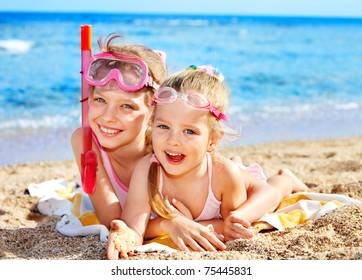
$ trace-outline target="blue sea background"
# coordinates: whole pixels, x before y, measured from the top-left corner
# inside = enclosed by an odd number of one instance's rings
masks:
[[[192,64],[214,64],[223,72],[232,93],[229,114],[232,120],[231,126],[241,130],[242,136],[233,141],[225,140],[223,146],[239,146],[283,140],[301,140],[356,136],[362,134],[362,19],[334,18],[251,17],[225,16],[112,14],[40,13],[0,13],[0,165],[38,161],[73,159],[70,141],[71,132],[80,125],[80,25],[91,24],[93,29],[93,53],[98,51],[96,41],[99,36],[104,37],[113,32],[123,34],[128,42],[148,45],[154,49],[164,50],[167,54],[167,62],[170,74]]]

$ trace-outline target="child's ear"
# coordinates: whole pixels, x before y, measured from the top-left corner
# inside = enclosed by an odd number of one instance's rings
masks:
[[[215,151],[219,143],[222,138],[222,136],[220,135],[218,136],[214,135],[210,140],[209,145],[207,151],[210,153],[216,152]]]
[[[214,143],[212,142],[211,141],[207,150],[209,153],[213,153],[215,150],[217,145]]]

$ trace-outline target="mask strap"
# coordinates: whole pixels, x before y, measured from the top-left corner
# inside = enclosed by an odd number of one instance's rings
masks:
[[[158,50],[153,50],[153,52],[157,54],[161,59],[165,67],[166,67],[166,53],[164,51]]]

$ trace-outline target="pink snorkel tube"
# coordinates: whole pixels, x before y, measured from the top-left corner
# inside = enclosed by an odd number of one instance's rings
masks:
[[[82,117],[83,139],[83,152],[81,155],[81,174],[82,184],[84,191],[88,194],[92,194],[95,190],[97,162],[97,157],[96,153],[92,149],[92,131],[89,125],[88,116],[88,98],[90,86],[86,81],[84,77],[84,68],[89,62],[91,56],[92,42],[92,29],[91,25],[81,25],[81,74],[82,78],[81,81],[82,100],[81,98],[82,108]]]

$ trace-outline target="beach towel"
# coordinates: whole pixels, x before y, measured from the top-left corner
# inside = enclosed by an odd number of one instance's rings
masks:
[[[257,222],[252,225],[256,231],[275,228],[280,231],[283,231],[287,228],[293,227],[297,225],[302,224],[308,220],[314,220],[318,219],[329,212],[338,208],[344,205],[356,204],[362,207],[362,202],[345,195],[339,194],[329,194],[306,192],[299,192],[291,195],[284,199],[274,213],[268,213]]]
[[[50,180],[40,183],[32,183],[28,185],[27,189],[32,197],[38,197],[39,199],[37,206],[38,211],[43,215],[52,216],[57,216],[61,217],[60,221],[56,223],[56,230],[66,236],[76,236],[99,235],[101,242],[107,242],[109,231],[105,226],[100,223],[96,215],[92,204],[88,195],[83,190],[79,182],[75,181],[54,180]],[[151,243],[136,247],[134,251],[142,252],[163,251],[171,253],[175,251],[175,249],[161,243],[151,242]]]
[[[106,242],[109,232],[107,228],[99,222],[89,197],[83,190],[79,182],[74,181],[50,180],[38,184],[32,183],[27,186],[30,196],[39,197],[37,208],[41,214],[51,216],[60,216],[61,220],[56,225],[56,230],[62,234],[68,236],[76,236],[99,235],[102,242]]]
[[[39,197],[37,208],[41,214],[50,216],[54,215],[62,217],[56,225],[56,230],[62,234],[68,236],[76,236],[99,235],[102,242],[106,242],[109,234],[108,228],[100,224],[97,218],[93,207],[88,195],[83,190],[79,182],[74,181],[54,180],[50,180],[38,184],[34,183],[30,184],[27,188],[31,196]],[[362,202],[341,194],[327,194],[307,192],[300,192],[291,195],[283,200],[276,211],[272,213],[268,213],[257,222],[252,225],[256,232],[269,229],[275,229],[282,231],[288,228],[301,224],[311,219],[317,219],[329,212],[344,205],[355,204],[362,207]],[[161,236],[147,242],[143,245],[136,248],[136,251],[143,252],[160,250],[164,251],[173,252],[177,248],[168,236]]]

